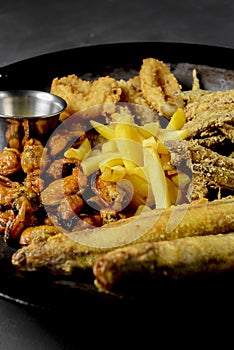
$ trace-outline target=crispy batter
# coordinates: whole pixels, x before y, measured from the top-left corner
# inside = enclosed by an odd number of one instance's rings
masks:
[[[121,100],[121,101],[131,103],[138,104],[149,108],[150,106],[143,95],[143,93],[141,87],[141,81],[139,76],[135,76],[134,78],[130,78],[130,79],[126,81],[122,79],[118,82],[119,85],[122,91]]]
[[[221,132],[228,138],[230,139],[233,144],[234,142],[234,126],[231,125],[227,123],[224,124],[224,125],[220,127]]]
[[[60,119],[64,120],[70,115],[78,112],[87,110],[92,107],[98,106],[110,103],[114,103],[119,101],[122,92],[119,86],[117,81],[113,78],[106,76],[107,77],[102,77],[92,82],[80,79],[79,77],[73,74],[66,77],[58,78],[53,79],[50,92],[65,99],[67,103],[67,107],[65,113],[60,115]],[[85,118],[90,118],[89,112],[86,116],[85,112],[81,114]],[[104,106],[104,112],[108,111],[108,106]],[[95,115],[95,111],[92,111],[92,117],[96,116]]]
[[[192,200],[204,197],[204,195],[208,198],[210,193],[215,193],[212,189],[218,190],[216,193],[218,199],[224,195],[233,194],[234,176],[233,160],[230,156],[233,150],[234,96],[234,90],[220,91],[209,91],[200,89],[198,85],[195,89],[183,93],[186,104],[184,110],[186,117],[186,122],[183,127],[189,131],[187,138],[188,141],[187,146],[191,153],[192,169],[194,177],[194,190],[192,194]],[[206,188],[206,190],[199,185],[199,179]]]
[[[119,246],[129,245],[133,243],[148,242],[155,242],[175,239],[184,237],[214,234],[229,232],[234,230],[234,198],[217,201],[193,203],[188,207],[185,205],[179,205],[175,208],[170,208],[161,210],[156,209],[146,214],[142,215],[138,218],[134,217],[114,222],[102,227],[69,233],[69,235],[59,234],[52,237],[37,244],[33,243],[25,247],[19,249],[12,257],[12,263],[20,269],[33,270],[44,268],[57,272],[71,273],[75,269],[90,269],[96,260],[105,253],[114,249]],[[85,240],[86,241],[82,241],[82,233]]]
[[[198,89],[194,90],[191,90],[183,92],[182,95],[186,103],[184,110],[186,115],[187,120],[192,120],[193,118],[197,118],[202,116],[206,119],[209,119],[210,116],[213,115],[219,116],[223,114],[229,114],[233,112],[234,100],[234,90],[218,91],[213,91]]]
[[[98,289],[107,293],[121,294],[122,296],[130,294],[131,296],[146,292],[163,282],[176,281],[190,277],[199,276],[212,273],[216,274],[221,272],[234,270],[234,232],[227,234],[223,234],[204,236],[189,237],[156,243],[152,242],[141,243],[130,246],[117,249],[104,255],[95,262],[93,269],[95,279],[94,283]]]
[[[7,199],[9,206],[8,216],[0,215],[0,230],[5,237],[16,237],[23,246],[12,257],[12,264],[23,270],[34,270],[45,269],[55,272],[71,274],[74,269],[92,269],[95,262],[105,254],[121,246],[126,246],[132,251],[137,243],[145,244],[137,247],[136,257],[148,266],[148,250],[142,255],[145,248],[149,246],[154,258],[158,259],[157,250],[158,244],[151,243],[164,241],[163,246],[171,249],[176,239],[193,236],[214,235],[234,231],[234,197],[208,202],[211,187],[220,189],[218,198],[222,198],[221,189],[234,191],[233,145],[234,91],[217,92],[205,91],[200,88],[197,72],[193,71],[193,85],[190,91],[182,92],[180,84],[165,63],[154,58],[145,58],[138,75],[128,80],[117,80],[108,76],[91,81],[82,80],[75,74],[53,79],[50,92],[65,99],[68,107],[60,116],[61,122],[75,113],[79,113],[81,124],[51,136],[48,151],[54,162],[47,172],[54,180],[49,186],[46,182],[42,195],[45,205],[51,209],[51,216],[38,221],[39,198],[38,169],[42,148],[33,143],[30,148],[29,139],[24,139],[25,147],[21,157],[21,166],[27,175],[24,180],[24,192],[20,198]],[[144,108],[150,113],[142,113],[142,109],[137,109],[135,117],[142,124],[150,119],[154,120],[155,114],[160,114],[169,119],[179,106],[185,109],[186,121],[184,128],[190,131],[185,143],[179,142],[180,146],[175,153],[171,153],[171,164],[178,165],[182,160],[193,173],[192,184],[191,204],[185,204],[163,210],[156,209],[144,214],[126,219],[120,220],[101,226],[100,222],[106,222],[105,211],[88,214],[81,195],[87,183],[86,178],[82,187],[75,172],[65,174],[58,157],[63,157],[66,146],[71,139],[81,142],[84,136],[84,127],[88,119],[103,115],[107,120],[115,110],[114,102],[127,102]],[[82,214],[89,221],[97,216],[100,227],[91,228],[81,219]],[[74,214],[84,209],[74,226],[69,226]],[[67,228],[73,228],[69,234],[61,227],[61,219],[68,222]],[[6,192],[6,184],[1,184],[0,198],[2,202]],[[18,126],[13,128],[8,136],[13,140],[18,131]],[[228,150],[225,155],[217,153],[224,144]],[[11,196],[18,192],[10,187]],[[32,193],[37,197],[29,197],[24,193]],[[173,277],[181,273],[175,268]],[[189,268],[188,259],[182,262]],[[27,225],[41,225],[34,228]],[[204,242],[204,249],[210,246]],[[137,272],[141,265],[135,265]],[[58,226],[47,226],[53,223]],[[198,250],[198,260],[201,255]],[[13,211],[17,208],[17,214]],[[106,197],[101,199],[107,201]],[[186,244],[181,247],[185,249]]]
[[[211,131],[215,128],[219,128],[223,126],[226,122],[233,122],[234,118],[234,114],[233,110],[231,111],[227,114],[225,114],[225,111],[219,110],[218,110],[210,114],[208,112],[200,115],[199,114],[191,120],[186,123],[185,124],[183,128],[188,130],[189,132],[188,138],[205,137],[210,135],[210,131]]]
[[[194,172],[193,175],[193,177],[191,185],[191,193],[189,193],[192,201],[203,199],[208,197],[209,195],[208,183],[207,178],[204,174],[202,174],[199,172]]]
[[[222,168],[229,169],[233,171],[234,171],[234,160],[231,158],[220,154],[209,149],[198,144],[196,140],[191,140],[188,142],[186,142],[186,144],[191,153],[193,162],[195,163],[206,164],[207,166],[211,165],[216,166]]]
[[[23,270],[33,271],[43,269],[47,269],[56,273],[65,273],[70,274],[75,269],[83,269],[92,268],[94,261],[104,253],[110,250],[108,249],[99,249],[83,245],[70,239],[66,235],[59,233],[45,240],[42,240],[38,242],[34,242],[29,245],[19,249],[12,257],[12,263],[20,269]]]
[[[222,155],[215,151],[200,145],[197,139],[192,139],[188,140],[167,142],[171,153],[171,161],[174,166],[180,168],[182,163],[188,167],[192,171],[191,178],[191,190],[192,188],[191,199],[194,200],[201,198],[209,198],[209,186],[213,188],[230,190],[232,194],[234,190],[234,159],[229,156]],[[185,162],[187,158],[187,162]]]
[[[165,63],[154,58],[148,58],[144,59],[139,73],[141,83],[141,87],[143,95],[145,99],[153,108],[166,117],[170,117],[175,111],[178,107],[183,107],[184,103],[183,99],[180,94],[181,92],[181,87],[176,78],[170,71],[169,67]]]
[[[214,186],[212,187],[214,188],[218,188],[229,189],[233,191],[234,187],[234,171],[226,168],[219,167],[214,165],[198,164],[194,163],[196,164],[193,164],[193,172],[196,173],[202,174],[203,177],[207,179],[207,183]]]
[[[198,144],[199,144],[207,148],[211,149],[215,149],[221,146],[221,147],[225,145],[226,140],[226,136],[220,134],[216,135],[211,135],[213,134],[206,136],[208,137],[200,138],[196,139]]]

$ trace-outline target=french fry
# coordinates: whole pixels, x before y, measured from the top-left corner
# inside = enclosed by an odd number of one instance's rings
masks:
[[[118,123],[115,128],[115,141],[118,149],[124,160],[125,168],[126,166],[127,171],[137,165],[143,165],[143,154],[141,144],[143,138],[142,138],[137,129],[133,125],[129,124]]]
[[[157,143],[157,152],[160,154],[169,155],[169,151],[162,141],[161,142],[158,138]]]
[[[112,119],[109,125],[104,125],[92,119],[90,123],[107,141],[103,143],[99,150],[90,150],[90,145],[82,144],[78,150],[71,149],[66,152],[65,156],[74,156],[81,160],[84,173],[88,175],[100,170],[102,180],[108,181],[117,182],[124,178],[133,181],[133,187],[136,193],[133,197],[132,203],[134,207],[138,203],[143,204],[144,200],[159,208],[164,208],[168,207],[175,202],[175,196],[180,192],[174,187],[178,185],[178,179],[174,176],[174,182],[167,181],[167,176],[172,176],[177,175],[178,171],[170,163],[170,153],[164,142],[170,140],[179,140],[185,138],[189,132],[185,129],[181,129],[185,122],[185,116],[182,108],[178,108],[172,117],[166,129],[162,129],[158,121],[147,123],[142,126],[135,123],[133,115],[126,113],[116,113],[112,114]],[[85,146],[87,146],[88,156],[84,155]]]
[[[142,126],[138,126],[138,128],[137,128],[139,132],[143,137],[143,138],[147,138],[152,136],[156,137],[158,133],[159,129],[159,123],[157,122],[151,122],[153,123],[148,123]]]
[[[158,208],[168,208],[171,204],[168,188],[164,171],[162,167],[161,161],[159,156],[155,148],[153,138],[149,143],[149,139],[143,142],[144,154],[144,162],[146,169],[149,183],[150,183],[154,196],[157,209]]]
[[[191,180],[189,176],[187,174],[183,173],[178,173],[174,175],[171,178],[171,180],[175,183],[178,188],[182,189],[186,186],[188,185]]]
[[[107,141],[102,144],[102,148],[101,149],[103,153],[112,153],[110,152],[114,153],[118,152],[117,146],[115,140],[113,139]]]
[[[166,176],[166,179],[168,191],[170,194],[170,196],[171,204],[174,205],[180,201],[181,197],[181,191],[179,187],[172,181],[168,178]]]
[[[131,205],[136,209],[138,205],[142,205],[145,204],[149,206],[153,206],[155,202],[153,193],[150,185],[147,180],[143,178],[133,174],[131,175],[126,175],[125,179],[129,180],[133,187],[134,191],[132,200]]]
[[[85,138],[84,140],[79,147],[80,148],[74,149],[76,148],[69,148],[64,154],[65,157],[68,158],[74,158],[79,160],[82,161],[87,155],[91,150],[91,146],[89,141],[88,138]]]
[[[111,127],[98,122],[94,120],[91,120],[90,123],[97,132],[101,135],[108,140],[114,139],[114,136],[115,132]]]
[[[186,121],[186,117],[183,109],[182,108],[178,108],[172,116],[169,123],[168,124],[166,128],[166,130],[181,130],[184,125]]]
[[[159,140],[163,143],[166,141],[173,140],[180,140],[184,139],[188,136],[189,132],[187,129],[179,130],[174,130],[170,131],[163,129],[159,131],[158,136]]]
[[[101,171],[102,174],[106,168],[111,168],[115,166],[122,166],[124,163],[124,161],[120,154],[117,153],[117,154],[114,158],[112,154],[107,154],[106,152],[106,158],[105,158],[99,162],[99,168]]]
[[[126,170],[123,166],[119,165],[115,165],[117,166],[108,167],[104,167],[103,171],[102,169],[102,173],[100,176],[102,180],[106,181],[117,182],[124,178],[126,174]]]
[[[99,165],[100,163],[105,161],[105,162],[109,161],[113,159],[120,159],[120,154],[118,153],[106,153],[96,152],[95,155],[94,155],[90,157],[86,157],[81,163],[84,174],[88,176],[94,173],[99,169]]]

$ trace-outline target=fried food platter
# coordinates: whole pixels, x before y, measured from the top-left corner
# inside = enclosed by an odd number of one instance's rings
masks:
[[[82,47],[42,55],[11,64],[0,69],[0,90],[15,89],[30,89],[49,91],[53,78],[76,74],[83,79],[92,80],[108,75],[117,79],[128,79],[134,76],[139,70],[142,60],[147,57],[154,57],[166,62],[184,89],[190,89],[192,84],[192,71],[196,68],[203,89],[214,91],[223,91],[229,89],[234,89],[234,54],[233,49],[201,45],[174,43],[152,42],[138,42],[133,43],[121,43]],[[115,295],[100,293],[94,285],[94,278],[92,273],[84,272],[70,276],[56,275],[44,272],[26,272],[18,271],[11,265],[11,256],[15,252],[15,248],[6,244],[1,236],[0,247],[0,295],[4,298],[27,305],[32,305],[40,307],[57,307],[63,299],[63,305],[81,305],[85,303],[99,303],[115,305],[126,303],[141,303],[148,298],[153,301],[159,298],[165,298],[173,292],[176,296],[180,297],[186,293],[195,295],[201,292],[204,294],[226,292],[230,293],[233,291],[232,282],[234,275],[230,272],[204,278],[197,278],[184,282],[163,285],[147,294],[139,297],[131,296],[120,298]]]

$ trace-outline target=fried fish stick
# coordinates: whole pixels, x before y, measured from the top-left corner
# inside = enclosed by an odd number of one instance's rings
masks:
[[[12,257],[12,263],[18,268],[23,271],[47,270],[57,274],[71,274],[76,269],[80,269],[84,270],[89,269],[93,266],[94,261],[105,253],[109,251],[109,249],[103,249],[103,250],[85,246],[74,241],[62,233],[58,233],[47,240],[32,243],[17,250]]]
[[[117,249],[104,255],[96,261],[93,268],[93,272],[95,277],[94,283],[99,290],[108,293],[124,295],[132,292],[137,294],[139,290],[147,291],[147,288],[156,287],[166,281],[172,282],[204,274],[218,273],[226,271],[234,270],[234,231],[233,233],[204,236],[199,236],[182,238],[170,241],[156,242],[147,242],[135,244],[130,246]]]
[[[174,206],[164,209],[157,209],[150,211],[138,216],[134,216],[130,218],[124,219],[93,229],[72,232],[69,237],[85,245],[98,248],[115,248],[129,244],[148,241],[155,242],[165,240],[170,240],[187,236],[204,235],[221,233],[225,233],[234,230],[234,197],[211,201],[192,202],[191,204],[185,204]]]
[[[102,227],[73,232],[66,235],[62,233],[56,235],[38,243],[32,243],[27,246],[18,249],[12,258],[12,263],[20,269],[25,270],[37,270],[42,268],[59,272],[70,273],[75,269],[91,269],[95,261],[104,254],[119,247],[142,242],[155,242],[175,239],[190,236],[205,235],[223,233],[234,231],[234,198],[196,204],[190,204],[188,207],[183,205],[166,209],[154,210],[146,214],[115,222]]]

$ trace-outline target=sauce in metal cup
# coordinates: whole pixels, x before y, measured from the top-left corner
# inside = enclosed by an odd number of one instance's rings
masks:
[[[48,138],[58,124],[60,114],[67,106],[66,102],[60,97],[50,93],[42,91],[30,90],[10,90],[6,91],[0,91],[0,147],[1,151],[5,147],[11,147],[22,151],[22,147],[24,139],[33,137],[39,140],[44,144],[45,144]]]

